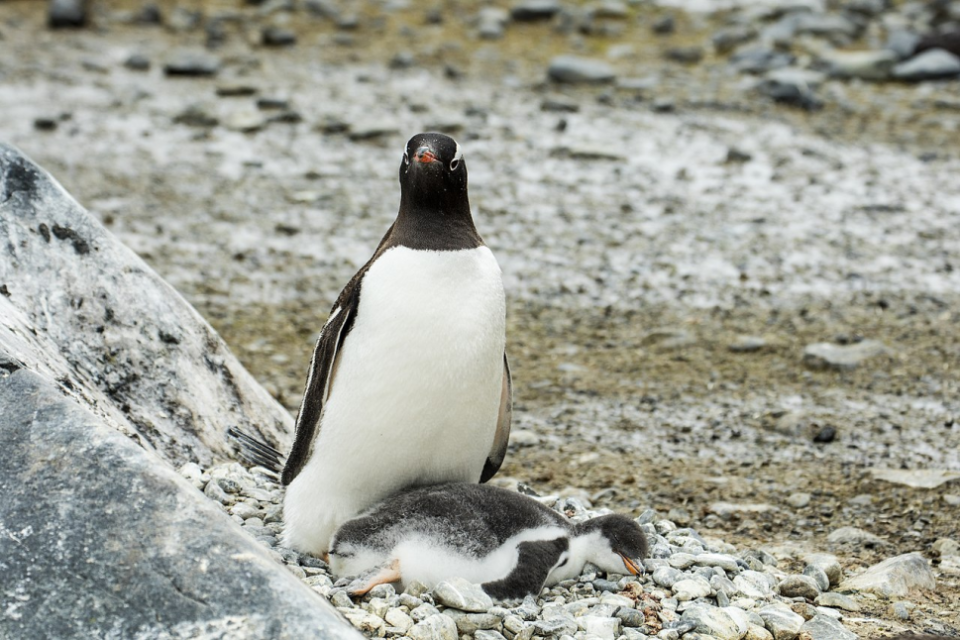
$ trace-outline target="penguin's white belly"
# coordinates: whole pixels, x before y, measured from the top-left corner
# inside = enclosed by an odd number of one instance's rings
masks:
[[[285,543],[304,552],[325,553],[334,530],[342,523],[397,490],[415,483],[477,482],[493,442],[501,399],[505,324],[505,303],[499,266],[487,247],[459,251],[435,252],[396,247],[386,251],[371,266],[362,280],[355,322],[340,351],[338,364],[321,420],[321,427],[308,462],[288,487],[284,503]]]

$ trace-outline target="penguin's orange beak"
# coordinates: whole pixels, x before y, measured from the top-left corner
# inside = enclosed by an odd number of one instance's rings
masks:
[[[436,155],[429,148],[424,146],[418,149],[416,153],[416,158],[419,162],[424,163],[429,163],[438,161]]]
[[[633,575],[640,575],[643,571],[642,567],[638,565],[635,561],[623,554],[618,554],[621,558],[627,570]]]

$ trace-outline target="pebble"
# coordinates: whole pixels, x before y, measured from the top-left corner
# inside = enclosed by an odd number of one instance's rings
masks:
[[[398,126],[390,122],[376,121],[361,121],[350,126],[348,135],[351,140],[370,140],[388,136],[398,135],[400,131]]]
[[[264,46],[275,47],[291,46],[295,44],[297,40],[296,34],[292,31],[285,28],[274,26],[266,26],[261,31],[261,42]]]
[[[432,595],[439,604],[469,612],[484,612],[493,606],[492,599],[480,586],[461,578],[455,578],[438,583],[432,591]]]
[[[693,624],[695,632],[724,640],[739,640],[746,633],[747,621],[743,619],[742,626],[729,614],[726,608],[721,608],[699,605],[692,605],[682,613],[681,621]]]
[[[458,640],[459,636],[457,626],[453,619],[445,615],[437,613],[432,615],[411,627],[407,633],[407,637],[417,640]]]
[[[857,640],[858,635],[848,630],[837,620],[831,617],[824,615],[816,615],[801,626],[801,633],[809,634],[810,640]]]
[[[803,571],[803,575],[812,579],[821,592],[829,589],[830,585],[830,581],[826,573],[822,568],[808,564]]]
[[[655,33],[661,35],[667,35],[673,33],[676,28],[676,20],[672,13],[657,17],[651,24],[651,30]]]
[[[510,17],[517,22],[530,22],[544,20],[549,20],[555,16],[562,10],[562,6],[558,0],[521,0],[512,7],[510,11]]]
[[[164,73],[169,76],[204,77],[216,75],[220,67],[220,60],[215,56],[203,52],[181,51],[175,53],[164,65]]]
[[[793,611],[784,605],[778,604],[765,606],[758,611],[759,615],[763,620],[767,629],[770,631],[773,636],[774,640],[792,640],[796,638],[801,628],[805,621],[803,617]]]
[[[668,48],[663,55],[666,59],[684,64],[694,64],[698,63],[703,59],[704,51],[702,47],[698,46],[687,46],[683,47],[676,47]]]
[[[883,80],[889,77],[898,58],[895,52],[888,50],[877,50],[873,51],[833,52],[823,58],[829,66],[831,76],[842,78],[857,78],[869,80]]]
[[[823,592],[816,599],[816,604],[822,607],[829,607],[837,609],[842,609],[851,612],[859,612],[861,608],[859,604],[854,599],[847,595],[835,592]]]
[[[685,578],[676,582],[672,587],[675,597],[680,601],[687,601],[705,597],[710,595],[712,591],[709,582],[700,576],[695,576],[691,578]]]
[[[818,72],[796,67],[786,67],[767,72],[764,78],[756,87],[760,93],[769,97],[778,102],[782,102],[810,110],[820,109],[824,103],[816,96],[814,89],[824,80],[824,75]]]
[[[840,345],[829,343],[817,343],[808,345],[804,350],[803,362],[808,368],[815,369],[851,370],[858,367],[867,360],[883,355],[891,354],[891,350],[882,342],[875,340],[865,340],[857,343],[846,345]]]
[[[760,74],[788,67],[795,62],[795,58],[792,54],[775,50],[764,46],[739,49],[730,59],[730,63],[739,71],[745,73]]]
[[[507,640],[500,632],[493,630],[477,630],[474,635],[474,640]]]
[[[550,61],[548,69],[548,78],[556,82],[574,84],[596,84],[609,83],[615,81],[616,75],[612,67],[605,62],[599,60],[569,55],[562,55],[554,58]]]
[[[470,613],[454,609],[446,609],[443,614],[453,619],[460,634],[473,634],[479,630],[498,630],[502,629],[502,622],[501,618],[488,612],[478,613]]]
[[[482,39],[493,40],[499,39],[503,37],[510,16],[507,11],[498,7],[484,7],[479,10],[477,21],[479,34]]]
[[[134,53],[127,57],[123,64],[128,69],[138,71],[144,71],[149,70],[151,63],[149,58],[142,54]]]
[[[960,57],[942,49],[930,49],[896,65],[892,71],[892,77],[899,80],[912,82],[960,76]]]
[[[62,28],[66,27],[70,28],[81,27],[85,25],[87,20],[87,14],[88,0],[50,0],[48,6],[48,26],[52,28]]]
[[[816,599],[820,595],[821,589],[814,578],[804,575],[790,575],[783,579],[778,586],[779,591],[782,596],[791,598],[800,597],[810,600]]]
[[[885,545],[887,543],[883,539],[876,535],[859,528],[850,526],[847,526],[836,529],[827,536],[828,543],[835,546],[850,546],[871,548]]]
[[[830,585],[836,586],[842,578],[842,568],[837,557],[831,554],[821,553],[805,554],[803,560],[806,567],[815,567],[820,569],[827,576]]]
[[[918,553],[914,552],[889,558],[870,567],[860,574],[843,581],[838,588],[843,591],[868,591],[890,598],[907,596],[917,589],[932,590],[936,588],[936,579],[926,559]]]
[[[728,345],[728,350],[737,353],[750,353],[757,352],[765,348],[768,343],[764,338],[756,336],[738,336],[733,342]],[[726,163],[740,163],[750,161],[751,156],[736,149],[731,148],[728,152]]]
[[[791,506],[798,509],[807,507],[811,501],[811,495],[808,493],[802,492],[798,492],[790,495],[785,501]]]

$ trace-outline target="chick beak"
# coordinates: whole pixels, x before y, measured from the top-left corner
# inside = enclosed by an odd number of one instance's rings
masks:
[[[618,554],[621,558],[627,570],[633,575],[639,575],[644,572],[642,566],[638,565],[635,561],[623,554]]]

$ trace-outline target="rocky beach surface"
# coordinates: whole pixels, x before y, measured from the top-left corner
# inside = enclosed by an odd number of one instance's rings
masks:
[[[428,593],[379,591],[361,603],[348,603],[322,565],[278,548],[279,558],[368,635],[515,637],[814,637],[879,637],[908,629],[959,636],[960,408],[960,289],[959,82],[957,2],[815,1],[779,2],[520,2],[483,5],[273,0],[224,2],[92,2],[81,29],[49,29],[46,2],[4,2],[0,15],[0,139],[22,148],[207,318],[250,372],[288,411],[296,411],[313,342],[339,289],[366,259],[396,213],[401,145],[415,132],[437,128],[457,137],[464,149],[478,228],[501,262],[508,296],[508,343],[515,383],[514,432],[502,482],[523,483],[572,516],[608,508],[638,516],[656,543],[643,580],[595,576],[547,591],[537,601],[467,612]],[[272,548],[280,518],[277,487],[225,461],[203,460],[180,471]],[[857,579],[899,569],[918,579],[898,591],[869,588]],[[17,282],[1,282],[0,293],[16,302]]]

